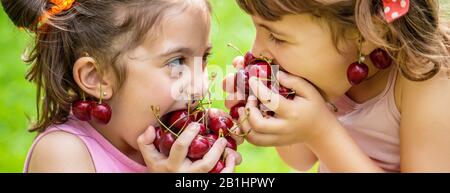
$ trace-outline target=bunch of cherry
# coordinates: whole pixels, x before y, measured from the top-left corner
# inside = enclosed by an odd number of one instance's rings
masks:
[[[234,82],[234,91],[239,92],[243,94],[245,99],[238,104],[234,106],[230,109],[230,113],[233,119],[238,119],[239,117],[238,110],[240,107],[244,107],[247,101],[246,101],[250,93],[249,79],[252,77],[255,77],[262,81],[268,88],[286,98],[292,100],[295,96],[295,92],[287,88],[280,85],[276,79],[274,69],[274,64],[269,60],[265,58],[258,58],[254,56],[251,52],[247,52],[244,57],[244,64],[243,68],[238,70],[235,75]],[[274,112],[268,110],[265,106],[260,103],[259,106],[264,115],[269,116],[273,116]],[[228,45],[236,49],[240,52],[235,46]]]
[[[93,100],[86,100],[84,96],[83,95],[83,99],[81,100],[76,101],[72,103],[72,112],[75,117],[82,121],[89,121],[93,119],[94,120],[101,124],[108,124],[111,118],[112,110],[110,106],[106,103],[103,103],[101,97],[99,101],[100,102],[97,102]]]
[[[167,156],[169,155],[171,148],[177,138],[184,130],[187,126],[195,122],[200,128],[199,134],[195,137],[190,146],[187,157],[192,161],[195,161],[203,158],[205,154],[209,151],[212,146],[219,137],[225,137],[227,141],[227,147],[236,151],[237,147],[236,141],[231,137],[232,131],[236,129],[238,125],[234,123],[230,115],[221,110],[213,108],[208,108],[206,109],[200,106],[192,110],[183,110],[175,111],[160,117],[159,112],[159,108],[152,106],[152,110],[160,125],[161,126],[156,128],[156,138],[154,142],[155,147],[163,154]],[[222,158],[209,173],[218,173],[222,171],[225,166],[224,157],[223,155]]]

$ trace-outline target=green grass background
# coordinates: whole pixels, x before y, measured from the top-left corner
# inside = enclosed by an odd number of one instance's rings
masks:
[[[0,129],[0,172],[21,172],[28,149],[31,144],[35,134],[27,132],[29,124],[27,116],[35,118],[35,87],[24,79],[28,67],[21,60],[21,55],[26,47],[31,43],[32,39],[31,35],[15,27],[5,14],[2,7],[0,14]],[[213,16],[212,39],[214,48],[212,57],[210,61],[211,65],[220,65],[223,69],[227,65],[231,65],[231,61],[238,53],[226,47],[227,43],[232,43],[244,51],[249,50],[253,40],[255,32],[250,18],[241,11],[233,0],[211,0],[214,11]],[[237,172],[296,172],[283,163],[276,152],[274,148],[260,148],[246,143],[238,148],[243,157],[243,163],[237,168]],[[214,101],[215,107],[223,108],[223,101]],[[443,0],[441,4],[448,6],[450,0]],[[310,172],[314,172],[318,169],[316,165]],[[219,89],[214,91],[222,94]],[[218,84],[221,84],[220,79]]]

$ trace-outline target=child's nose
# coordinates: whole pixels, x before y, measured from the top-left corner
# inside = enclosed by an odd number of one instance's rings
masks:
[[[261,45],[257,43],[256,44],[256,40],[255,43],[251,51],[254,56],[258,58],[262,58],[273,59],[273,55],[266,49]]]
[[[194,74],[192,77],[192,79],[187,89],[187,94],[189,102],[191,102],[193,104],[198,104],[198,101],[202,100],[205,95],[208,91],[208,83],[206,78],[205,80],[203,73],[199,73],[201,74]]]

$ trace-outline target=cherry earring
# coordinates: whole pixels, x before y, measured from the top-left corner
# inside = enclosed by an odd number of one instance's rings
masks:
[[[75,117],[82,121],[90,121],[91,119],[91,112],[94,102],[89,100],[86,100],[84,92],[82,94],[82,100],[78,100],[72,103],[72,112]]]
[[[103,98],[105,94],[106,96],[106,92],[102,92],[102,87],[100,83],[100,95],[99,102],[93,105],[91,110],[91,114],[94,119],[98,122],[105,125],[109,123],[110,119],[111,119],[112,111],[111,107],[106,103],[103,102]]]
[[[386,69],[391,66],[392,62],[392,59],[386,51],[380,48],[376,48],[370,55],[370,58],[375,67],[376,67],[382,70],[385,69]]]
[[[367,65],[364,63],[365,59],[365,56],[363,55],[361,50],[362,46],[362,39],[360,39],[359,42],[359,56],[358,61],[353,63],[348,67],[347,72],[347,77],[349,81],[352,85],[356,85],[360,84],[363,80],[367,78],[369,73],[369,69]]]

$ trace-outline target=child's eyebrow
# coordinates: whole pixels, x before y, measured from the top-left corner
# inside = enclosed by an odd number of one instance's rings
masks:
[[[259,26],[266,29],[267,30],[275,34],[277,34],[281,36],[285,36],[286,34],[280,32],[276,30],[275,30],[272,28],[264,24],[258,24],[258,26]]]
[[[190,48],[184,47],[174,47],[172,48],[167,49],[169,50],[162,52],[164,53],[159,56],[162,57],[167,57],[176,53],[181,53],[187,55],[193,55],[194,51]]]

